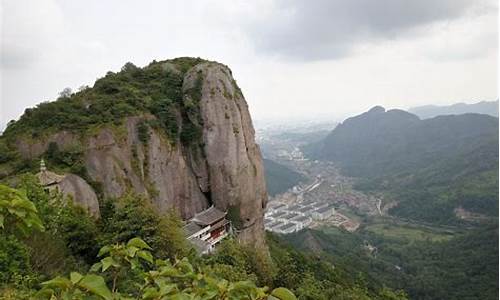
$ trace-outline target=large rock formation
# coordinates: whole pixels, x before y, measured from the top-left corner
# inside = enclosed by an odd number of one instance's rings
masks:
[[[173,140],[162,130],[153,126],[147,126],[148,136],[147,143],[140,139],[138,133],[138,127],[158,118],[149,112],[127,117],[118,129],[113,125],[104,125],[97,130],[93,129],[92,134],[79,134],[63,131],[52,134],[43,139],[16,142],[19,152],[26,158],[35,159],[44,154],[50,142],[56,143],[61,150],[77,145],[83,152],[83,159],[88,177],[100,186],[105,197],[119,197],[129,192],[146,195],[161,212],[171,209],[178,211],[184,219],[188,219],[212,205],[227,212],[242,241],[257,245],[264,245],[263,215],[267,197],[262,159],[260,150],[254,139],[254,130],[246,101],[231,75],[231,71],[224,65],[213,62],[203,62],[196,65],[186,72],[182,83],[183,105],[189,109],[176,111],[180,127],[187,126],[185,119],[199,127],[201,137],[189,144],[182,142],[180,138]],[[166,62],[162,68],[175,71],[175,66]],[[196,95],[189,92],[194,89],[200,89]],[[67,189],[79,189],[76,185]]]
[[[61,181],[58,185],[61,192],[65,195],[69,196],[76,201],[86,209],[89,214],[95,217],[99,217],[100,212],[99,209],[99,204],[97,196],[90,185],[84,180],[80,177],[76,175],[72,174],[67,174]]]
[[[210,195],[211,200],[216,207],[223,210],[229,210],[229,214],[238,219],[240,236],[244,240],[261,240],[263,231],[263,211],[265,207],[267,196],[262,158],[259,148],[254,139],[254,130],[246,101],[231,75],[231,71],[223,65],[210,63],[203,63],[192,69],[186,76],[183,89],[187,89],[194,84],[199,73],[204,78],[200,106],[203,123],[203,149],[206,156],[206,171],[202,168],[194,169],[203,184],[208,178],[208,185],[200,185],[202,192]]]

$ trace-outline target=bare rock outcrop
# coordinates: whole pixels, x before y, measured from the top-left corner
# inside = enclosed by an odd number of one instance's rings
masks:
[[[97,196],[92,188],[85,180],[78,176],[73,174],[67,174],[58,184],[60,192],[67,196],[71,196],[72,199],[78,204],[85,208],[89,214],[95,217],[99,217],[100,212],[99,209],[99,204]]]
[[[263,163],[259,147],[255,142],[255,134],[247,104],[242,94],[231,75],[231,71],[224,65],[213,63],[204,63],[198,65],[188,72],[184,81],[184,90],[195,84],[199,75],[203,78],[202,93],[200,103],[200,110],[203,123],[203,139],[208,171],[211,200],[215,206],[232,214],[239,219],[236,226],[242,240],[251,240],[263,243],[263,214],[267,197],[264,175]]]

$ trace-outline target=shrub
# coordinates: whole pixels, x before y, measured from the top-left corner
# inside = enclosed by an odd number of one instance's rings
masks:
[[[150,137],[149,132],[149,127],[145,121],[142,121],[137,124],[137,132],[139,140],[145,145],[147,145],[149,141]]]
[[[20,242],[14,235],[0,234],[0,285],[9,283],[18,276],[27,274],[29,269],[28,256],[28,251],[25,245]]]

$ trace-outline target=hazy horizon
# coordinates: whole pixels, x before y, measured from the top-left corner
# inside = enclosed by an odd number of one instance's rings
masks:
[[[351,1],[258,1],[248,4],[243,1],[210,1],[193,3],[181,1],[149,1],[145,2],[121,1],[71,3],[53,0],[37,1],[7,1],[2,2],[2,31],[0,127],[12,119],[17,119],[25,109],[44,101],[54,100],[62,89],[69,87],[75,90],[82,85],[91,85],[108,71],[117,71],[128,61],[142,67],[151,61],[183,56],[194,56],[222,62],[230,67],[247,100],[254,120],[334,119],[340,121],[350,115],[361,113],[376,105],[403,109],[423,105],[447,105],[459,102],[472,103],[498,100],[497,80],[498,42],[498,4],[493,0],[476,1],[454,0],[401,2],[386,0],[375,3],[367,0]]]

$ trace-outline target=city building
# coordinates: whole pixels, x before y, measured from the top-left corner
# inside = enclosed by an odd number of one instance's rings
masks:
[[[297,216],[291,220],[292,222],[297,224],[298,231],[309,226],[312,222],[312,218],[308,216]]]
[[[276,219],[280,219],[287,214],[289,213],[286,211],[279,211],[269,216],[269,218]]]
[[[296,213],[287,213],[289,214],[285,214],[278,219],[285,223],[287,223],[291,222],[292,219],[298,216],[300,216]]]
[[[313,219],[318,220],[323,220],[327,219],[332,216],[335,212],[335,210],[333,206],[329,206],[315,210],[312,214]]]
[[[294,212],[300,209],[301,207],[302,209],[302,206],[297,204],[296,205],[288,206],[290,207],[286,208],[286,211],[290,212]]]
[[[276,229],[280,227],[285,224],[284,222],[280,221],[276,221],[272,223],[267,227],[265,228],[268,230],[274,232],[276,232]]]
[[[312,205],[315,209],[320,209],[328,207],[331,204],[329,204],[325,202],[316,202],[316,203]]]
[[[300,209],[296,210],[296,213],[303,216],[308,216],[312,214],[314,212],[315,208],[307,206],[305,207],[301,207]]]
[[[288,223],[276,228],[272,231],[283,234],[287,234],[295,232],[298,230],[297,225],[298,224],[292,223]]]
[[[308,201],[304,201],[300,203],[303,206],[314,206],[318,204],[319,203],[313,200],[306,200]]]
[[[264,225],[266,228],[270,225],[275,222],[275,220],[270,218],[265,217],[264,220]]]
[[[281,211],[287,209],[287,205],[279,202],[273,201],[269,203],[268,204],[266,208],[266,215],[270,215],[276,212]]]

